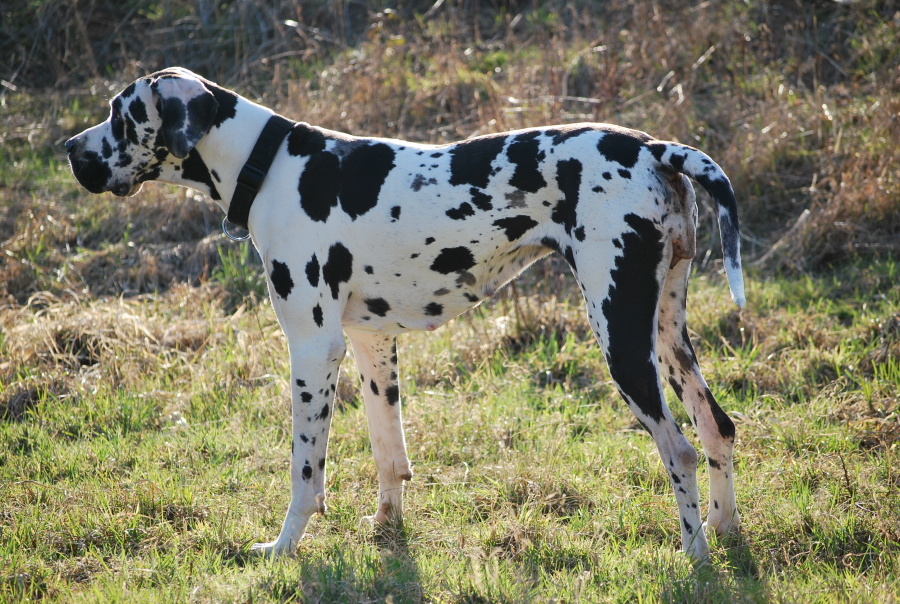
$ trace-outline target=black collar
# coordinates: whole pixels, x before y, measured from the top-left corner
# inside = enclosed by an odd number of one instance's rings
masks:
[[[276,114],[271,116],[261,133],[249,157],[238,175],[235,190],[230,203],[226,219],[231,223],[246,229],[248,225],[248,219],[251,207],[258,192],[261,187],[277,151],[283,139],[294,126],[294,122]]]

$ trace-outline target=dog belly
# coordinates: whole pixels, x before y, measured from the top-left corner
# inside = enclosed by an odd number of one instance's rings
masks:
[[[422,271],[407,279],[401,274],[395,274],[382,281],[354,290],[345,308],[342,319],[343,326],[395,335],[412,330],[433,330],[480,304],[482,300],[493,297],[498,289],[517,276],[535,261],[548,255],[552,251],[542,246],[526,245],[506,251],[499,261],[480,263],[469,270],[441,277],[432,271]]]
[[[433,330],[474,307],[485,297],[476,283],[474,276],[469,275],[466,280],[472,280],[471,284],[455,283],[453,279],[394,279],[395,283],[381,283],[378,287],[364,288],[354,292],[348,301],[343,314],[342,321],[344,326],[390,334],[397,334],[412,330]]]

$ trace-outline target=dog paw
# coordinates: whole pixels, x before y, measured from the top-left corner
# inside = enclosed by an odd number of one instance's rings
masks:
[[[254,556],[273,558],[288,556],[292,555],[294,548],[289,545],[280,544],[277,540],[270,542],[253,544],[250,549],[250,554]]]
[[[690,542],[686,544],[682,552],[686,554],[695,565],[701,565],[706,563],[709,557],[710,551],[708,543],[702,533],[697,535]]]
[[[740,530],[741,522],[740,515],[735,511],[731,516],[714,519],[712,517],[702,524],[706,534],[711,536],[714,532],[717,537],[722,537],[728,534],[737,534]]]
[[[263,557],[275,557],[280,555],[275,546],[275,542],[268,542],[264,543],[256,543],[251,546],[250,551],[251,555]]]
[[[380,525],[385,526],[402,524],[402,512],[399,512],[390,501],[382,501],[379,505],[375,515],[361,517],[361,524],[365,524],[369,526],[373,526]]]

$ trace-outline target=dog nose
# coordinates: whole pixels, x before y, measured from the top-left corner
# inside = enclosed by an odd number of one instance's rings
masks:
[[[72,137],[65,142],[65,148],[67,153],[71,153],[73,150],[75,146],[76,142],[76,137]]]

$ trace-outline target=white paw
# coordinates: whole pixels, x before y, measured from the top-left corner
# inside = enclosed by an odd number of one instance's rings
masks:
[[[402,513],[397,513],[396,510],[390,502],[385,501],[380,504],[377,511],[374,515],[361,517],[361,525],[365,524],[369,526],[375,526],[377,525],[384,526],[398,525],[402,524]]]
[[[292,547],[280,545],[277,540],[272,542],[260,543],[256,543],[250,547],[250,553],[253,555],[272,558],[286,556],[291,554],[293,550]]]
[[[734,514],[726,518],[707,520],[709,521],[703,523],[703,527],[706,534],[711,536],[714,532],[717,537],[722,537],[730,533],[738,533],[740,529],[740,515],[735,511]]]
[[[702,563],[706,561],[710,552],[709,546],[704,532],[696,532],[688,541],[684,543],[684,547],[683,552],[687,554],[694,563]]]

